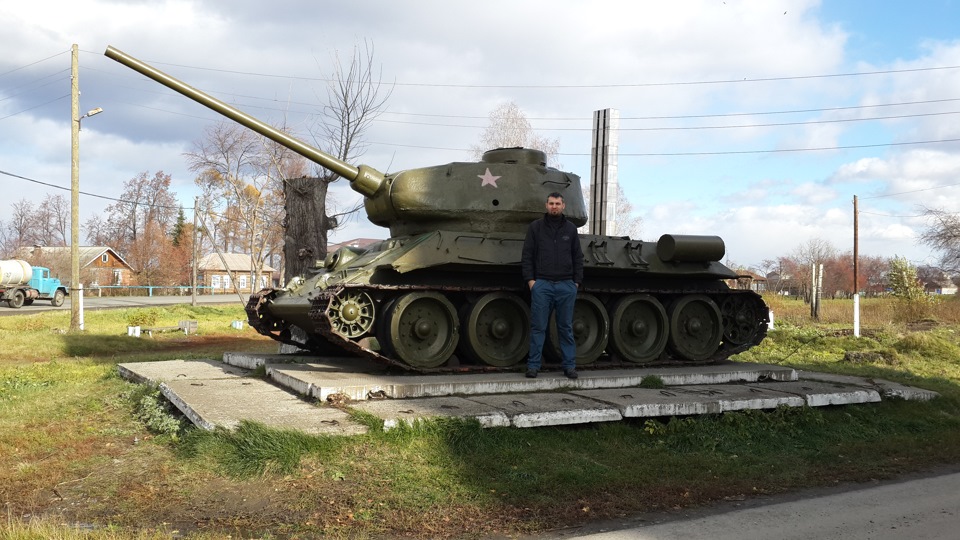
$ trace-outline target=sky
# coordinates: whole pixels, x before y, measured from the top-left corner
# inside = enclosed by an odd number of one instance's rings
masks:
[[[960,212],[960,24],[960,7],[955,0],[898,1],[827,0],[550,1],[492,0],[486,2],[355,0],[348,2],[293,0],[219,2],[195,0],[42,0],[0,3],[0,186],[0,220],[9,220],[14,202],[24,199],[38,203],[48,193],[70,196],[70,47],[79,45],[80,112],[101,107],[104,113],[83,120],[80,141],[81,222],[104,210],[126,181],[143,172],[167,172],[189,219],[197,187],[183,155],[222,117],[103,56],[109,44],[267,122],[288,124],[308,143],[326,98],[326,85],[337,55],[348,58],[356,47],[372,43],[375,66],[392,91],[384,112],[369,130],[360,162],[384,172],[470,160],[492,109],[506,102],[517,103],[540,136],[559,140],[558,167],[589,181],[592,113],[610,107],[620,112],[618,182],[643,224],[640,239],[654,241],[664,234],[710,234],[724,238],[728,264],[749,267],[792,253],[812,241],[827,241],[840,252],[853,251],[853,197],[859,197],[859,254],[884,257],[903,256],[915,264],[936,264],[939,255],[917,240],[927,225],[923,208]],[[390,235],[360,216],[333,233],[331,241]],[[338,207],[348,207],[359,198],[342,180],[332,190]]]

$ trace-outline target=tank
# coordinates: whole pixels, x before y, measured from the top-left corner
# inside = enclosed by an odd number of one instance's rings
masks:
[[[110,46],[105,55],[292,150],[347,179],[354,190],[365,196],[365,211],[371,222],[389,229],[390,237],[364,249],[345,247],[327,255],[325,260],[279,289],[268,288],[250,296],[246,309],[250,325],[261,334],[318,354],[368,358],[417,372],[509,370],[526,360],[529,337],[529,293],[521,277],[520,262],[527,225],[544,214],[547,194],[561,192],[566,203],[565,216],[580,227],[588,219],[579,176],[547,167],[545,153],[527,148],[503,148],[487,151],[479,162],[456,162],[385,174],[365,165],[355,166],[330,156]],[[584,256],[584,279],[575,304],[574,325],[577,364],[581,367],[638,366],[657,364],[700,364],[718,362],[760,343],[767,331],[768,310],[758,293],[729,287],[739,275],[720,263],[726,250],[720,237],[665,234],[654,242],[619,236],[580,235]],[[551,324],[544,353],[547,367],[560,365],[555,325]]]
[[[16,286],[28,283],[32,276],[32,268],[30,264],[25,261],[16,259],[9,260],[0,260],[0,286]]]

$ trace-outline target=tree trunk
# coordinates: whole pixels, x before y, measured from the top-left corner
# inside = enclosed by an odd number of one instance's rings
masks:
[[[317,261],[325,258],[327,250],[327,232],[336,226],[335,220],[326,215],[325,203],[329,182],[326,178],[308,177],[285,180],[285,205],[286,215],[284,227],[284,256],[285,260],[284,283],[296,276],[306,274],[307,270],[315,266]]]

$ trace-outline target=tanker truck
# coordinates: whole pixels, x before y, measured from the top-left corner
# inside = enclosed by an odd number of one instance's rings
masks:
[[[24,260],[12,259],[14,260],[0,260],[0,301],[6,301],[11,308],[19,308],[25,305],[30,305],[37,299],[49,300],[54,307],[59,307],[63,305],[67,291],[58,278],[50,277],[50,270],[44,267],[32,266]]]

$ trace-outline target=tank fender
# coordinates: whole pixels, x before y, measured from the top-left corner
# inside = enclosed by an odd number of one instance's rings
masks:
[[[689,235],[681,235],[663,234],[657,242],[656,251],[657,255],[662,261],[675,263],[684,262],[719,262],[725,254],[725,246],[722,238],[715,236]]]

